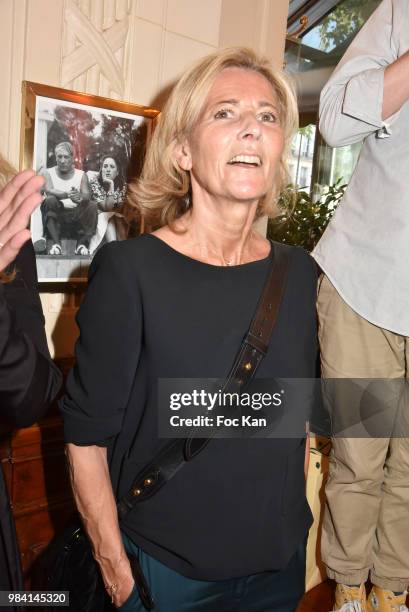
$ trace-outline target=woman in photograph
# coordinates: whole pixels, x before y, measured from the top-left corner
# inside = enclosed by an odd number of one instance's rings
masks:
[[[102,159],[100,171],[96,177],[90,179],[91,200],[97,203],[98,213],[97,229],[90,243],[90,253],[93,254],[104,238],[108,242],[116,240],[122,240],[126,239],[127,229],[126,223],[122,214],[122,209],[126,193],[126,184],[121,167],[116,158],[110,155],[106,155]]]
[[[276,252],[284,250],[290,261],[284,293],[268,351],[257,372],[257,378],[314,378],[316,357],[316,271],[312,260],[303,249],[272,243],[255,230],[253,221],[262,216],[276,214],[277,197],[287,180],[286,155],[298,119],[295,97],[284,76],[249,49],[225,49],[201,60],[179,80],[164,109],[147,153],[141,180],[133,185],[130,202],[137,217],[141,212],[149,223],[161,226],[152,234],[105,246],[91,264],[87,293],[78,315],[80,335],[76,348],[76,364],[67,381],[67,395],[61,404],[74,495],[107,590],[116,607],[126,611],[139,611],[150,605],[140,576],[133,574],[128,555],[138,560],[158,612],[203,611],[294,612],[304,592],[306,536],[312,520],[305,495],[305,435],[289,439],[249,437],[214,439],[153,495],[136,505],[118,524],[117,502],[129,491],[135,477],[168,442],[158,436],[158,411],[166,419],[170,406],[158,406],[158,381],[162,379],[226,379],[249,325]]]
[[[51,360],[46,341],[42,309],[38,293],[36,268],[34,252],[27,226],[32,212],[42,202],[39,190],[44,182],[43,178],[35,176],[31,170],[17,174],[7,161],[0,155],[0,426],[27,427],[44,415],[61,384],[61,374]],[[23,590],[19,553],[7,491],[0,468],[0,590]]]

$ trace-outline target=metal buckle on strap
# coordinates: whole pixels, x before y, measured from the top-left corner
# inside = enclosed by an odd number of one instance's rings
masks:
[[[264,357],[265,356],[268,348],[264,342],[249,332],[247,336],[246,337],[245,342],[254,349],[261,353]]]

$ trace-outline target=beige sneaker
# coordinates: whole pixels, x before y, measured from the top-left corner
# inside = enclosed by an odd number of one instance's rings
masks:
[[[361,584],[360,587],[353,587],[341,584],[337,584],[335,595],[335,604],[333,610],[339,612],[367,612],[365,584]]]
[[[374,585],[368,597],[367,608],[368,612],[409,612],[406,606],[406,599],[407,593],[396,596],[392,591],[386,590]]]

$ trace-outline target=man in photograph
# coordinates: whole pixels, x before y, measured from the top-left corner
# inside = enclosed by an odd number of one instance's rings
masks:
[[[96,230],[97,218],[97,208],[95,203],[90,200],[90,193],[88,179],[86,173],[74,167],[73,148],[69,142],[60,142],[55,148],[56,166],[46,169],[42,173],[46,181],[44,190],[46,195],[41,207],[44,231],[46,237],[52,242],[47,254],[57,256],[62,254],[62,245],[61,240],[62,236],[76,240],[75,255],[89,255],[89,242]]]

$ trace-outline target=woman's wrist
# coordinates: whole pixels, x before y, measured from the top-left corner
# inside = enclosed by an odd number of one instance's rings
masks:
[[[128,557],[121,541],[117,542],[105,542],[94,545],[94,555],[97,562],[100,566],[103,573],[108,572],[112,572],[123,571],[125,567],[130,569],[130,565]]]

